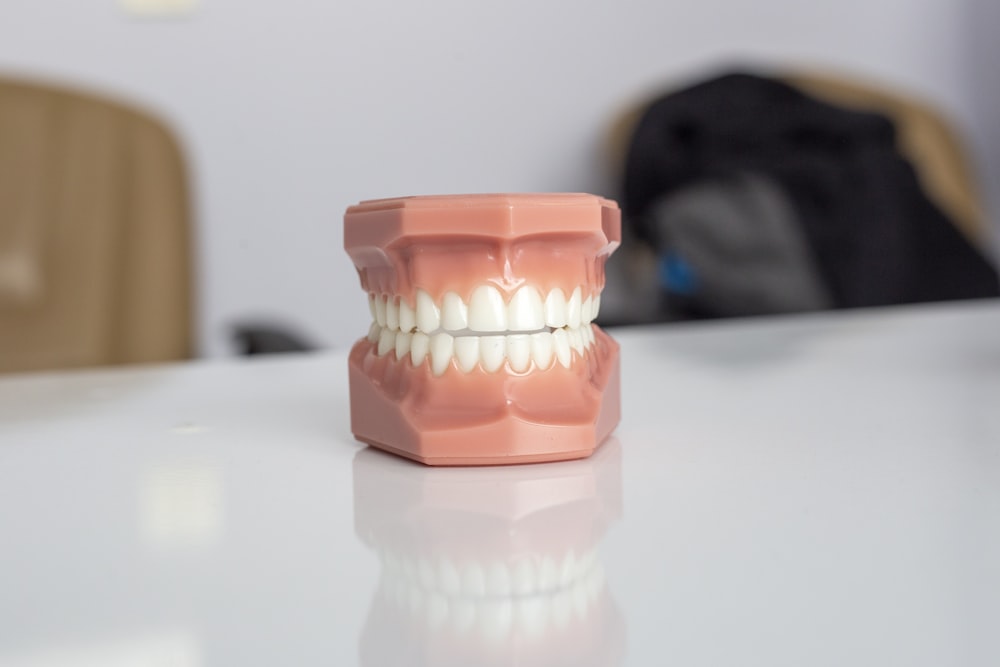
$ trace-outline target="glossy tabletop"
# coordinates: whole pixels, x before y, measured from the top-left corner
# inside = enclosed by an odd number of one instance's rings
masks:
[[[1000,303],[983,302],[612,331],[622,347],[623,420],[612,439],[589,460],[513,467],[433,469],[362,447],[349,436],[345,352],[107,371],[42,374],[0,379],[0,666],[408,665],[997,665],[1000,656]]]

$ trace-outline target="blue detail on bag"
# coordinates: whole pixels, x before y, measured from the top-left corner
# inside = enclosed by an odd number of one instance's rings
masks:
[[[669,252],[660,258],[658,269],[660,285],[668,291],[684,295],[690,295],[697,291],[697,278],[691,265],[675,253]]]

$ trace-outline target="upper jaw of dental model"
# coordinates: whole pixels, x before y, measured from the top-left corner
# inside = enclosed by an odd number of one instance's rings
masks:
[[[478,366],[488,373],[496,372],[505,367],[509,372],[522,373],[532,366],[542,371],[556,362],[568,369],[575,355],[582,357],[595,340],[591,322],[597,317],[601,297],[577,286],[568,296],[561,288],[554,288],[543,298],[539,290],[531,285],[521,286],[507,300],[499,289],[491,285],[481,285],[475,288],[467,301],[455,292],[447,291],[438,302],[423,289],[416,289],[413,300],[393,295],[369,294],[369,306],[373,320],[367,339],[376,345],[376,355],[381,356],[393,353],[398,361],[408,360],[417,367],[429,359],[432,373],[441,376],[451,363],[462,372],[471,372]]]
[[[590,324],[598,314],[606,258],[620,243],[620,216],[616,203],[586,194],[508,195],[502,194],[406,198],[371,201],[349,208],[345,217],[345,246],[358,271],[363,289],[368,293],[373,322],[367,337],[379,357],[394,354],[399,361],[409,360],[416,367],[428,361],[433,375],[442,375],[450,366],[468,374],[478,367],[490,374],[502,369],[518,374],[559,364],[567,368],[595,344],[595,333]]]

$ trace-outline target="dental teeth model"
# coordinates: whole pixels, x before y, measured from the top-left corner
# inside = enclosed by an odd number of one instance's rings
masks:
[[[502,464],[587,457],[613,430],[620,416],[618,345],[592,322],[598,313],[606,259],[620,243],[620,212],[615,202],[586,194],[490,195],[416,197],[368,201],[349,208],[345,215],[345,248],[355,264],[368,299],[373,320],[367,337],[355,343],[350,356],[351,424],[355,436],[363,442],[432,465]]]

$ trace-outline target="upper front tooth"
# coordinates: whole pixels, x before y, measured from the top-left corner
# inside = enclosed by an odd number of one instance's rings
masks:
[[[544,304],[545,316],[545,324],[550,327],[559,328],[566,326],[567,322],[567,306],[565,296],[563,292],[560,288],[554,288],[547,296]]]
[[[582,303],[581,289],[576,286],[567,304],[567,324],[571,329],[579,327],[581,319]]]
[[[500,292],[495,287],[488,285],[481,285],[473,292],[468,309],[468,329],[479,332],[498,332],[507,330],[507,307]]]
[[[600,304],[600,293],[594,296],[592,308],[592,321],[597,319],[599,314]]]
[[[377,295],[375,301],[375,317],[378,324],[383,327],[386,326],[386,301],[385,297],[381,295]]]
[[[392,329],[399,329],[399,309],[394,296],[389,296],[386,305],[386,326]]]
[[[400,330],[405,331],[412,331],[416,325],[416,313],[405,298],[400,297],[398,321]]]
[[[459,331],[468,328],[468,316],[467,307],[459,295],[454,292],[447,292],[444,296],[441,311],[441,325],[444,329],[452,331]]]
[[[581,324],[585,324],[591,322],[593,319],[593,299],[589,294],[588,297],[583,301],[581,309]]]
[[[430,295],[426,292],[422,290],[417,290],[416,295],[416,323],[418,328],[425,333],[430,333],[436,331],[440,326],[440,310]]]
[[[511,299],[508,308],[508,320],[510,331],[534,331],[545,327],[545,310],[539,293],[534,287],[524,286],[517,291]]]

